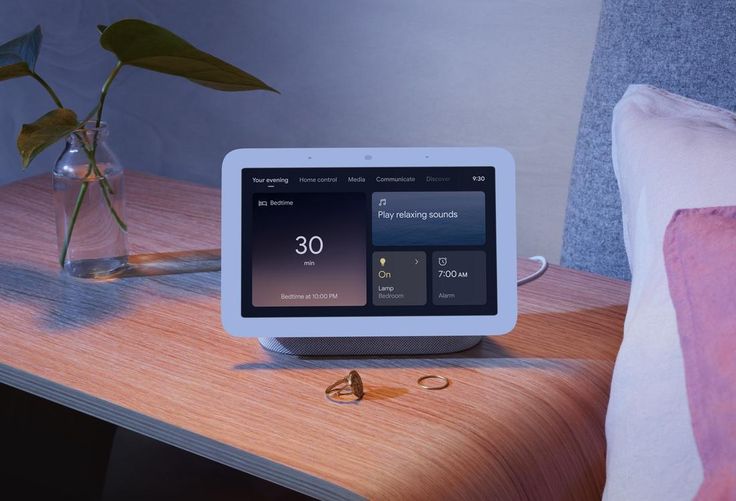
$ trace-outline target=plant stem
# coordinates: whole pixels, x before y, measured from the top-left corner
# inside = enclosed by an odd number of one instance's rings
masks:
[[[127,225],[120,217],[115,210],[109,197],[109,194],[114,194],[114,191],[113,191],[104,175],[102,174],[97,165],[95,156],[94,155],[94,151],[91,152],[85,148],[89,161],[90,171],[100,178],[100,187],[106,204],[113,217],[118,225],[123,231],[127,231]]]
[[[88,158],[88,164],[89,166],[88,175],[93,172],[101,178],[100,183],[101,186],[106,189],[109,194],[115,194],[108,182],[105,176],[102,174],[97,165],[96,158],[96,148],[97,144],[96,142],[97,136],[96,138],[97,133],[95,133],[95,141],[92,149],[88,149],[85,142],[82,141],[83,148]],[[118,219],[117,215],[114,216]]]
[[[126,223],[122,220],[113,207],[110,199],[108,193],[112,193],[111,189],[105,187],[105,184],[100,183],[100,187],[107,206],[119,227],[124,231],[127,232],[127,227]],[[105,180],[104,176],[102,179]]]
[[[109,194],[115,194],[106,178],[99,170],[96,164],[96,158],[97,138],[95,134],[95,140],[90,155],[88,150],[88,156],[96,174],[101,177],[100,185],[103,191],[103,195],[107,205],[120,228],[127,232],[127,225],[121,219],[112,206],[109,198]],[[98,103],[95,123],[95,127],[100,128],[102,115],[107,94],[113,81],[121,69],[123,65],[121,61],[117,61],[115,66],[106,80],[103,85]]]
[[[121,61],[117,61],[117,63],[104,83],[102,88],[99,100],[99,106],[97,110],[96,119],[96,127],[100,126],[105,100],[109,89],[112,82],[115,78],[123,65]]]
[[[84,124],[85,124],[92,119],[92,117],[96,114],[99,107],[99,103],[98,102],[95,106],[80,123],[83,125]]]
[[[46,91],[47,91],[58,108],[64,108],[62,103],[58,96],[46,81],[42,78],[35,72],[31,72],[31,76],[43,86]]]
[[[62,250],[60,254],[59,263],[63,269],[70,243],[73,230],[83,201],[87,192],[89,183],[86,181],[83,182],[76,200],[70,223],[66,233]]]
[[[84,181],[81,186],[75,204],[69,226],[67,229],[63,245],[59,259],[59,264],[63,269],[70,243],[74,227],[76,223],[80,210],[88,189],[88,182]],[[46,81],[36,73],[32,71],[31,76],[42,85],[42,86],[48,93],[58,108],[63,109],[64,107],[60,99],[56,93]],[[91,170],[91,165],[87,175],[88,176]]]
[[[89,149],[82,134],[77,134],[88,158],[89,166],[85,178],[89,177],[92,173],[100,179],[100,186],[106,205],[118,225],[123,231],[127,231],[127,226],[117,213],[112,204],[109,195],[114,193],[109,183],[98,167],[96,161],[97,133],[96,131],[93,143]],[[71,240],[72,233],[89,186],[89,181],[83,181],[73,210],[69,226],[67,230],[59,261],[63,269]],[[96,111],[95,127],[100,128],[102,114],[107,93],[112,82],[122,67],[122,63],[118,61],[103,85],[97,107],[82,123],[82,128]],[[40,82],[47,90],[59,108],[63,108],[61,102],[47,83],[37,75],[33,74],[34,78]]]

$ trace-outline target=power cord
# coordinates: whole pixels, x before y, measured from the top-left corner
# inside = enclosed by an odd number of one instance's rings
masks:
[[[547,271],[548,267],[548,263],[545,257],[541,256],[535,256],[528,258],[531,260],[536,261],[540,263],[540,267],[534,272],[527,276],[517,280],[517,287],[527,284],[539,278]]]

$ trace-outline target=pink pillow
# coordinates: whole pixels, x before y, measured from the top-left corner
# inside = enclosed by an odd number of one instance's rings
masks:
[[[670,293],[676,312],[678,329],[684,360],[687,392],[694,434],[703,466],[704,479],[698,492],[698,499],[707,500],[736,499],[736,206],[702,209],[681,209],[675,213],[665,232],[664,251]]]

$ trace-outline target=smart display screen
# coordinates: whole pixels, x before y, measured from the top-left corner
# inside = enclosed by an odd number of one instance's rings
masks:
[[[495,197],[495,168],[488,166],[473,167],[323,168],[243,168],[242,173],[242,295],[241,314],[245,317],[461,315],[497,315]]]

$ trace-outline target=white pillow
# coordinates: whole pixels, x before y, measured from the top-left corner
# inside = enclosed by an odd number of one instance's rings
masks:
[[[607,449],[607,480],[603,498],[608,500],[690,500],[696,493],[704,475],[692,431],[675,312],[668,290],[663,253],[663,232],[676,209],[736,205],[736,114],[646,85],[632,85],[613,110],[613,163],[621,194],[625,245],[632,271],[631,291],[622,344],[615,366],[606,423]]]

